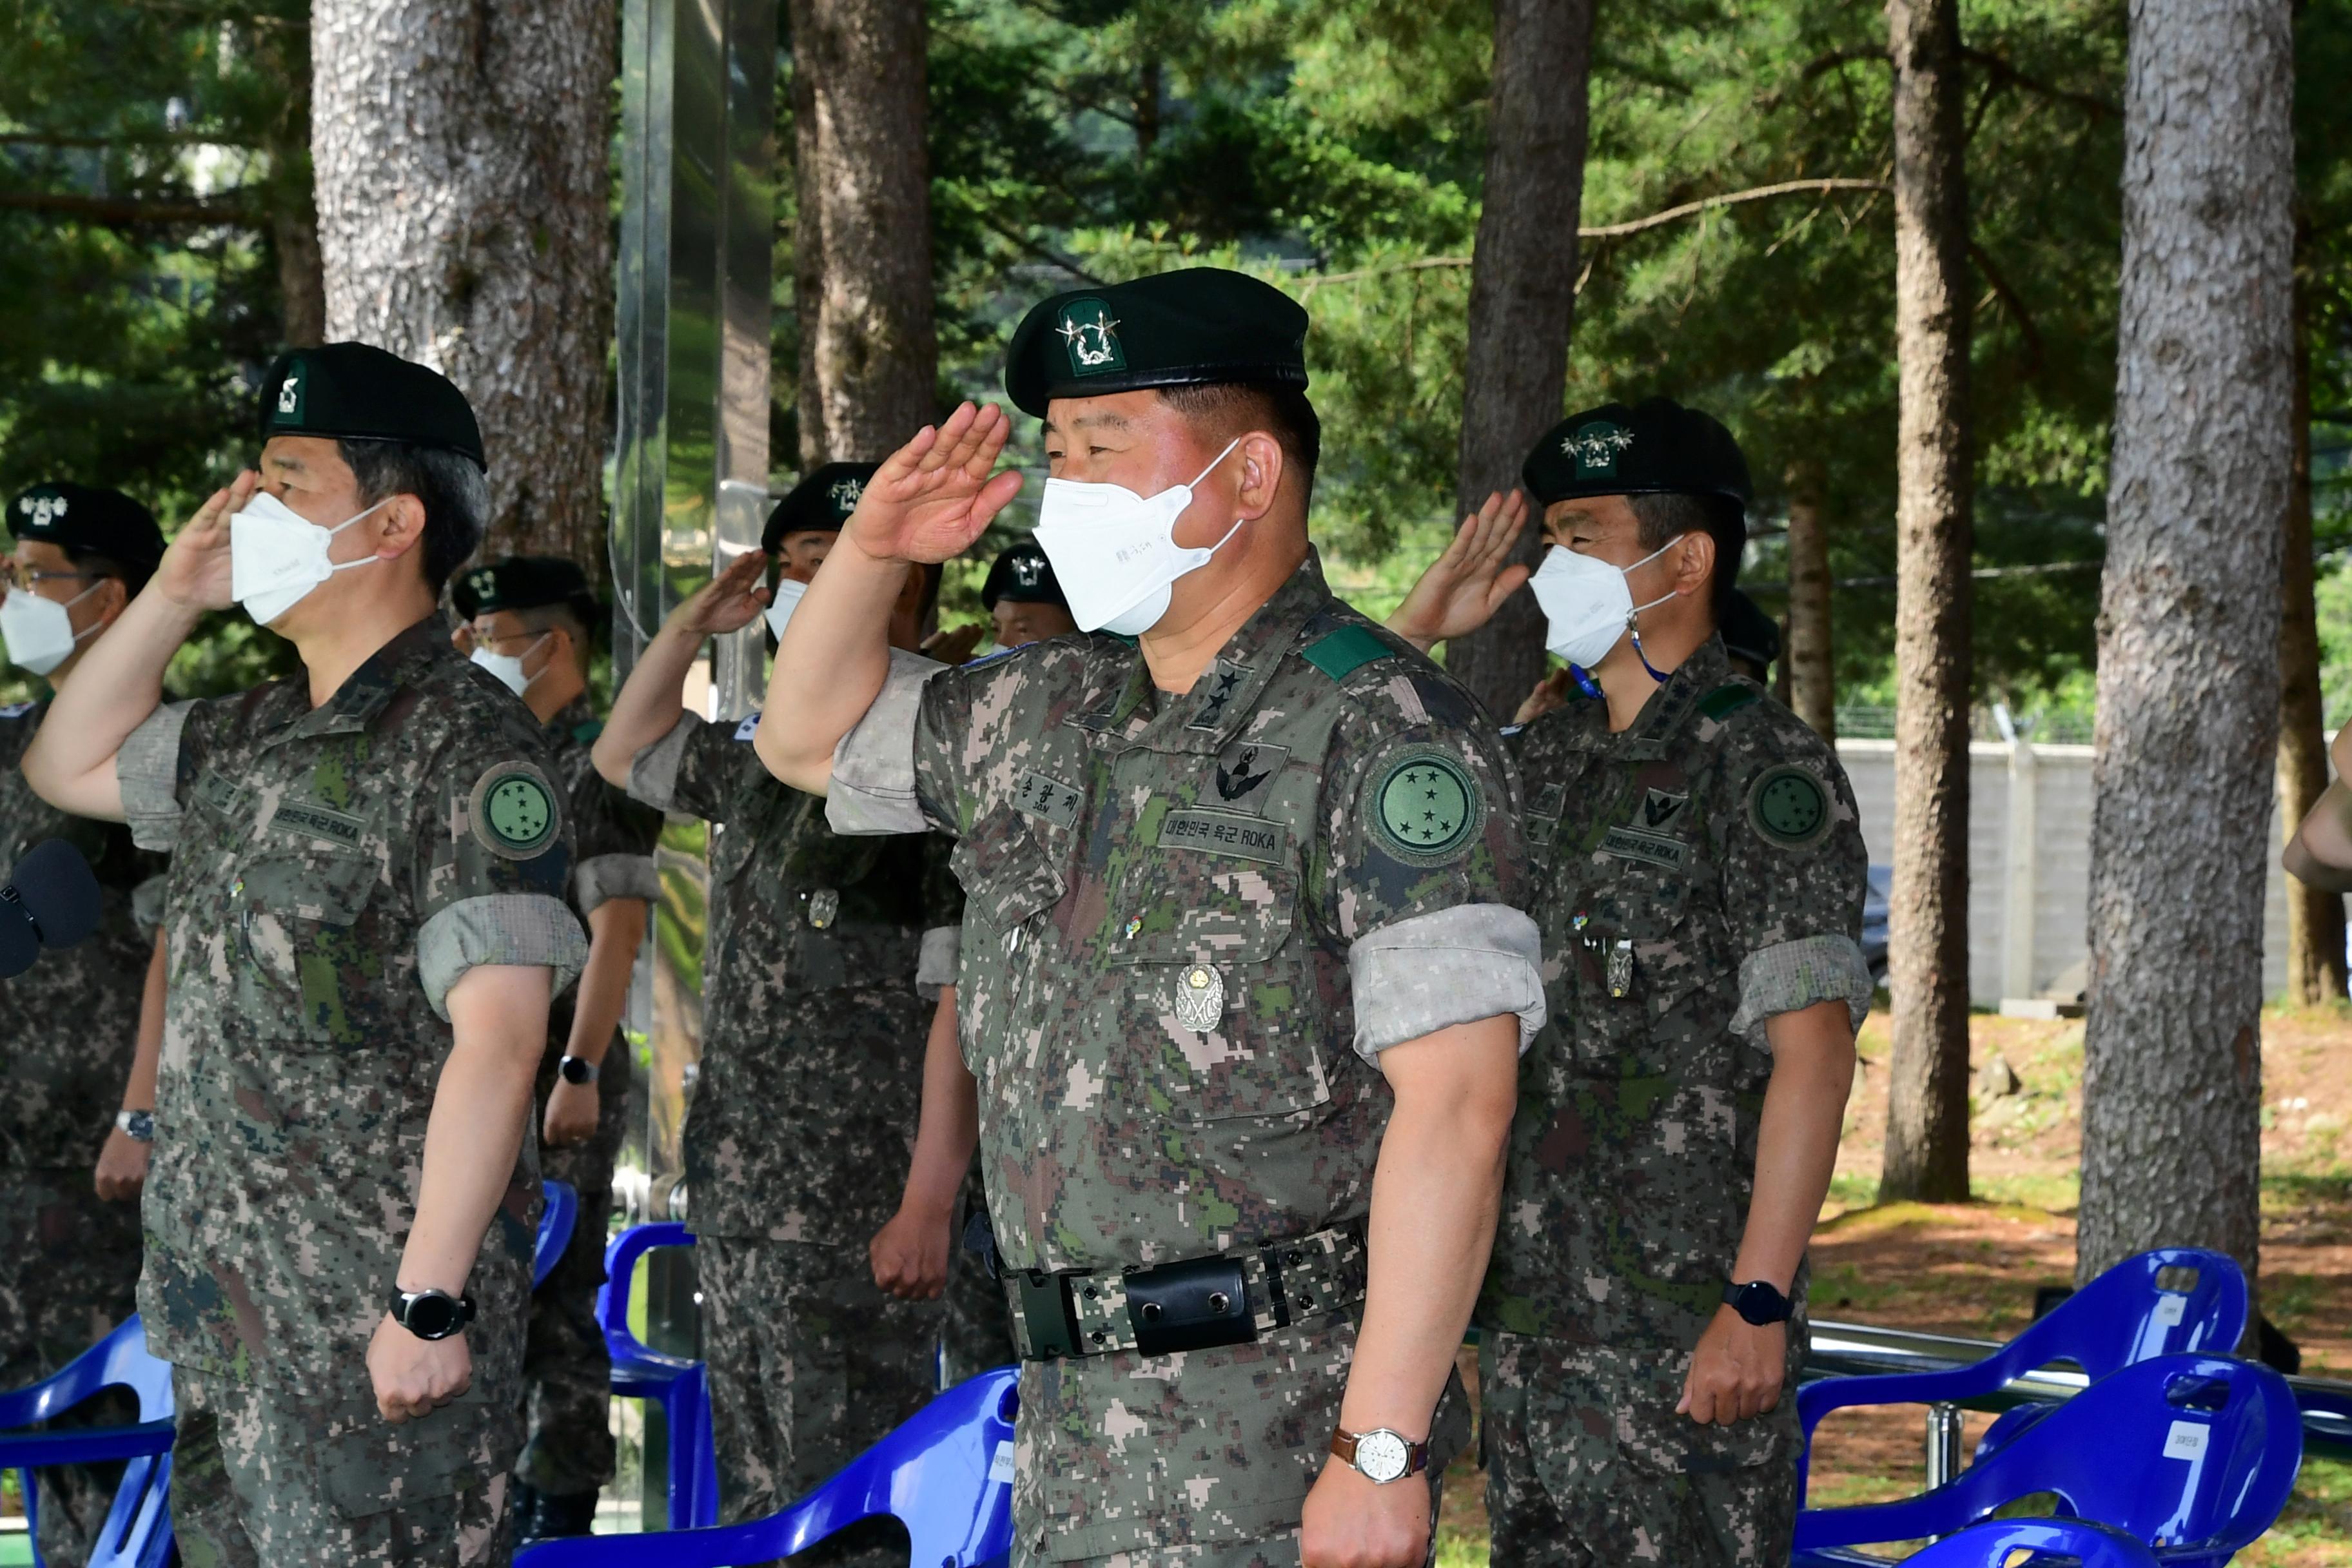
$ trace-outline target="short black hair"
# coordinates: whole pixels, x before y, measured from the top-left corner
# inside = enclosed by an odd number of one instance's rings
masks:
[[[1710,612],[1719,625],[1728,611],[1747,537],[1743,507],[1732,497],[1710,493],[1652,492],[1629,495],[1626,499],[1636,519],[1638,545],[1645,552],[1658,551],[1680,535],[1706,532],[1715,542],[1715,563],[1711,576]]]
[[[490,500],[484,471],[470,458],[453,450],[404,442],[337,437],[338,451],[353,474],[362,501],[370,507],[395,494],[415,494],[425,508],[425,521],[422,541],[423,564],[428,586],[438,595],[457,569],[478,549],[487,527]]]
[[[594,635],[594,627],[583,606],[570,603],[557,602],[514,611],[526,629],[541,632],[559,628],[567,632],[584,655]]]
[[[1212,426],[1219,437],[1236,436],[1253,429],[1264,429],[1275,437],[1289,463],[1298,469],[1307,494],[1310,496],[1320,451],[1320,420],[1304,391],[1296,387],[1241,383],[1211,383],[1156,387],[1161,400],[1192,420]]]
[[[118,559],[85,546],[64,544],[60,546],[71,565],[95,577],[110,577],[121,581],[125,586],[127,598],[136,597],[152,575],[153,566],[149,564],[126,564]]]

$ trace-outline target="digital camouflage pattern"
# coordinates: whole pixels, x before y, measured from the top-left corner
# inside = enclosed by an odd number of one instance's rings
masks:
[[[1482,1429],[1493,1562],[1528,1568],[1620,1568],[1622,1564],[1721,1565],[1725,1568],[1777,1568],[1788,1563],[1796,1514],[1794,1462],[1801,1442],[1791,1393],[1771,1413],[1728,1426],[1701,1426],[1675,1411],[1688,1359],[1681,1352],[1622,1351],[1490,1331],[1481,1343]],[[1790,1336],[1790,1389],[1804,1356],[1804,1336]]]
[[[612,1180],[625,1133],[635,1067],[629,1044],[617,1028],[599,1067],[597,1131],[585,1144],[541,1150],[542,1176],[569,1184],[579,1196],[578,1215],[569,1246],[531,1299],[523,1363],[528,1402],[528,1436],[516,1470],[518,1479],[545,1494],[575,1496],[598,1490],[614,1476],[615,1454],[609,1421],[610,1359],[594,1308],[613,1210]],[[659,890],[653,858],[662,817],[606,783],[592,765],[591,748],[603,727],[583,695],[553,716],[541,730],[572,828],[573,861],[570,901],[584,924],[592,911],[611,898],[657,899]],[[533,1106],[540,1125],[573,1026],[577,987],[557,998],[551,1009],[548,1045],[538,1075]]]
[[[126,742],[117,764],[126,813],[142,845],[173,850],[168,931],[170,1003],[159,1078],[156,1152],[144,1195],[148,1260],[139,1299],[152,1348],[209,1387],[267,1394],[226,1436],[231,1478],[257,1474],[275,1446],[320,1445],[331,1434],[280,1431],[277,1414],[364,1408],[374,1427],[354,1454],[392,1429],[374,1417],[364,1351],[389,1302],[416,1198],[427,1120],[453,1035],[443,1011],[446,992],[477,963],[548,966],[558,992],[575,976],[586,947],[564,897],[570,868],[568,826],[537,726],[508,690],[450,647],[448,622],[436,614],[386,643],[314,712],[301,676],[238,696],[159,709]],[[474,1394],[400,1432],[399,1463],[372,1472],[356,1458],[336,1483],[337,1506],[355,1516],[399,1499],[405,1509],[506,1474],[521,1442],[520,1365],[538,1200],[535,1141],[526,1138],[503,1205],[490,1225],[467,1284],[478,1314],[468,1332]],[[240,1484],[233,1510],[259,1529],[265,1507]],[[194,1507],[215,1505],[181,1475],[173,1489]]]
[[[982,1156],[997,1240],[1009,1268],[1115,1271],[1293,1238],[1362,1221],[1391,1094],[1367,1054],[1447,1025],[1536,1006],[1532,931],[1516,959],[1484,968],[1476,950],[1439,976],[1408,932],[1518,927],[1524,870],[1509,772],[1483,713],[1436,668],[1331,596],[1312,558],[1236,634],[1190,694],[1161,695],[1133,644],[1108,637],[1059,638],[930,678],[908,731],[867,719],[836,759],[835,820],[860,821],[853,773],[908,765],[923,816],[958,839],[954,866],[968,893],[959,990],[962,1050],[979,1082]],[[1016,1552],[1062,1560],[1266,1540],[1292,1531],[1332,1430],[1354,1342],[1353,1312],[1318,1310],[1253,1344],[1152,1358],[1131,1351],[1024,1367],[1015,1466]],[[1400,777],[1414,769],[1442,776],[1465,806],[1442,818],[1404,812]],[[1400,942],[1413,978],[1365,991],[1350,958],[1377,970],[1381,938]],[[1440,1467],[1465,1435],[1454,1387],[1434,1432]]]
[[[121,1100],[135,1049],[140,1003],[153,940],[133,918],[133,890],[163,869],[163,860],[136,849],[125,826],[63,815],[37,796],[24,780],[20,763],[48,708],[46,702],[0,708],[0,881],[31,847],[52,837],[68,841],[88,859],[100,887],[101,918],[93,935],[71,948],[51,952],[5,984],[9,1049],[0,1058],[0,1387],[19,1387],[54,1373],[132,1313],[142,1257],[137,1205],[100,1200],[92,1188],[93,1168]],[[45,1560],[58,1568],[79,1568],[109,1508],[120,1465],[51,1468],[39,1473],[40,1546]],[[136,1420],[135,1404],[126,1397],[101,1399],[69,1415],[61,1425]]]

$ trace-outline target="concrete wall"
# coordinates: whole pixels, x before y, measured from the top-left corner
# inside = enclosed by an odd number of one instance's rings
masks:
[[[2058,745],[2032,746],[2019,758],[2006,742],[1978,742],[1971,746],[1969,925],[1971,1002],[1992,1008],[2005,997],[2036,996],[2063,990],[2067,1000],[2080,987],[2087,947],[2088,849],[2091,822],[2091,747]],[[1891,864],[1894,857],[1893,808],[1894,741],[1840,740],[1837,750],[1853,783],[1873,864]],[[2267,879],[2264,938],[2264,994],[2276,996],[2285,987],[2285,889],[2273,847]],[[2271,800],[2267,844],[2278,845],[2277,805]]]

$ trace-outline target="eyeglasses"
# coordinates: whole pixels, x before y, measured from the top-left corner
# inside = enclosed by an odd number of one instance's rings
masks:
[[[84,572],[38,570],[11,558],[0,563],[0,580],[9,587],[30,592],[37,584],[47,581],[93,581],[102,574]]]

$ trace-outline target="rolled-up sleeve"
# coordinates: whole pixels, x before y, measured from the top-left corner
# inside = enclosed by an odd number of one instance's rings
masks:
[[[923,832],[929,826],[917,795],[915,744],[924,688],[948,666],[893,648],[888,675],[873,705],[836,748],[827,798],[827,821],[837,834],[858,835]]]
[[[1368,1062],[1391,1047],[1453,1026],[1508,1014],[1517,1016],[1522,1054],[1544,1023],[1546,1009],[1540,974],[1540,935],[1533,921],[1517,910],[1496,904],[1462,904],[1402,920],[1367,933],[1349,945],[1349,961],[1356,1024],[1355,1048]]]
[[[581,861],[574,874],[573,900],[583,918],[604,903],[616,898],[638,899],[650,903],[658,900],[660,889],[654,859],[648,856],[627,854],[607,854]]]
[[[662,812],[677,809],[680,773],[688,749],[699,731],[707,727],[704,721],[693,714],[682,712],[677,724],[659,740],[637,752],[632,763],[628,779],[628,793],[632,798]]]
[[[446,1020],[447,993],[466,973],[479,965],[543,966],[552,971],[550,995],[559,995],[577,978],[589,952],[576,918],[562,900],[537,893],[481,894],[444,906],[428,919],[418,933],[416,947],[420,978],[435,1013]]]
[[[925,1001],[936,1001],[943,987],[956,983],[960,953],[961,926],[933,927],[923,932],[919,949],[916,982],[919,994]]]
[[[125,739],[116,756],[116,773],[122,807],[134,841],[141,848],[168,852],[175,847],[184,809],[179,795],[181,755],[188,718],[196,703],[184,701],[161,705]]]
[[[1843,933],[1827,933],[1781,942],[1749,953],[1741,963],[1739,1001],[1732,1029],[1759,1049],[1770,1049],[1764,1026],[1770,1017],[1831,1001],[1846,1003],[1853,1029],[1858,1031],[1870,1008],[1874,986],[1859,944]]]

